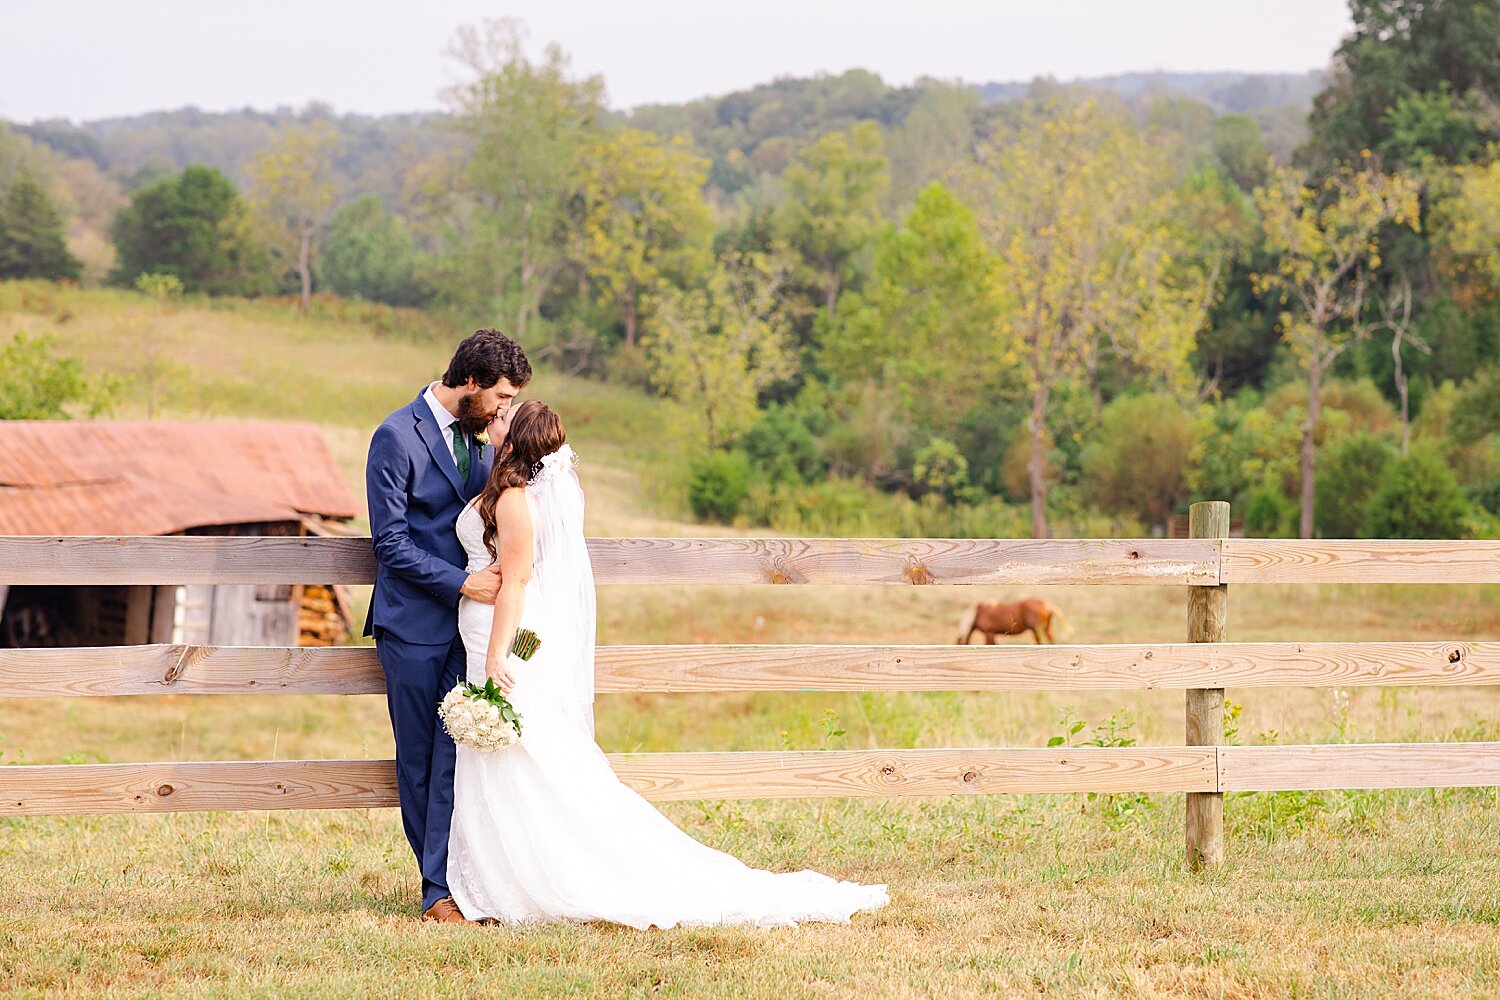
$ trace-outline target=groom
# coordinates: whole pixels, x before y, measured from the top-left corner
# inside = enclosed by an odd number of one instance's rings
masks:
[[[446,875],[456,753],[454,743],[437,721],[437,703],[465,672],[465,651],[458,633],[456,608],[460,595],[492,605],[499,587],[498,569],[467,574],[465,555],[454,531],[458,513],[486,485],[494,453],[474,437],[507,408],[532,376],[530,365],[518,344],[493,329],[481,329],[459,344],[442,379],[431,384],[411,403],[388,416],[373,435],[367,459],[366,480],[370,525],[378,571],[364,634],[373,636],[386,680],[389,710],[395,739],[398,790],[404,828],[422,874],[422,918],[451,923],[468,923],[449,894]]]

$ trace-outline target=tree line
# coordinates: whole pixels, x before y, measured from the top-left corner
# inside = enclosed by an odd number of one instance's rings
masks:
[[[1494,96],[1500,92],[1500,21],[1496,1],[1353,0],[1354,31],[1339,48],[1297,149],[1274,156],[1263,121],[1160,92],[1130,99],[1040,80],[1018,98],[986,105],[972,89],[933,81],[894,90],[865,73],[821,80],[810,111],[786,88],[622,116],[605,112],[603,80],[575,75],[556,46],[532,59],[514,22],[461,29],[452,48],[466,76],[448,92],[447,141],[435,154],[404,157],[386,192],[349,199],[340,179],[340,135],[314,114],[250,157],[243,189],[207,165],[143,181],[112,214],[113,282],[170,274],[191,294],[336,294],[432,308],[504,326],[556,366],[649,386],[675,401],[693,457],[687,492],[700,516],[839,529],[882,509],[907,532],[1002,534],[1152,528],[1196,498],[1230,498],[1256,534],[1494,534],[1500,498],[1500,161]],[[6,184],[0,233],[30,232],[32,273],[75,278],[33,179]]]

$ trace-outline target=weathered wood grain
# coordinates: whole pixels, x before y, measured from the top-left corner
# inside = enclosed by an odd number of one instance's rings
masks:
[[[0,766],[0,815],[50,815],[57,814],[367,808],[398,805],[393,760],[304,760],[296,761],[172,762],[72,765]]]
[[[132,646],[37,649],[0,649],[0,697],[107,696],[165,694],[377,694],[385,692],[384,676],[372,647],[230,647],[175,644]]]
[[[1221,747],[1219,751],[1220,784],[1224,791],[1241,791],[1469,787],[1500,786],[1500,742],[1372,744]]]
[[[597,582],[607,584],[1011,584],[1176,584],[1217,582],[1218,543],[1159,539],[982,540],[649,538],[593,538],[588,543]],[[375,566],[369,538],[127,537],[0,537],[0,584],[371,583]]]
[[[1489,685],[1500,683],[1500,642],[1277,643],[1170,644],[938,646],[785,645],[655,645],[599,647],[595,683],[599,692],[779,691],[948,690],[962,691],[1107,690],[1329,686]]]
[[[1153,539],[954,540],[932,539],[709,539],[628,538],[590,540],[589,546],[597,580],[608,583],[819,584],[1073,584],[1077,583],[1176,584],[1217,582],[1218,542]]]
[[[1000,792],[1179,791],[1216,787],[1217,774],[1214,750],[1173,748],[983,749],[627,754],[609,756],[621,779],[652,800],[977,794]],[[15,766],[0,767],[0,815],[395,807],[394,762],[387,760],[314,760],[310,761],[206,762]]]
[[[1327,642],[1178,644],[935,646],[833,645],[623,645],[598,648],[596,686],[600,693],[751,691],[942,691],[1137,690],[1212,688],[1500,685],[1500,642]],[[162,644],[149,646],[12,650],[0,648],[0,698],[176,694],[380,694],[385,683],[373,647],[215,647]]]
[[[1037,792],[1191,791],[1216,788],[1216,758],[1213,748],[1129,748],[867,750],[614,755],[610,758],[621,778],[651,799],[903,796]]]
[[[369,537],[110,536],[0,536],[0,583],[35,585],[196,584],[368,584],[374,580],[375,562]]]
[[[1178,584],[1207,586],[1220,583],[1345,582],[1446,583],[1500,582],[1500,540],[1455,541],[1224,539],[1062,539],[1032,540],[632,538],[591,538],[588,543],[598,582],[608,584],[1029,584]],[[368,538],[0,536],[0,585],[329,583],[368,584],[374,579],[374,559]]]
[[[1500,540],[1342,540],[1234,539],[1223,540],[1222,582],[1228,584],[1257,583],[1493,583],[1500,582]]]
[[[632,754],[609,755],[621,779],[651,799],[831,797],[1007,793],[1267,791],[1301,789],[1500,786],[1500,743],[1364,744],[1319,746],[895,750]],[[188,762],[0,767],[0,815],[10,815],[395,807],[394,763],[388,760],[313,760],[309,761]]]

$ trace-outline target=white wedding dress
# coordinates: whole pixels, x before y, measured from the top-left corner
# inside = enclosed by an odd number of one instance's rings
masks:
[[[491,753],[458,746],[447,882],[465,916],[519,925],[558,920],[604,920],[637,927],[730,924],[780,926],[815,920],[848,923],[851,914],[888,903],[887,886],[838,881],[813,871],[778,873],[755,869],[690,837],[617,778],[592,736],[595,612],[593,578],[583,535],[583,499],[569,445],[547,457],[526,491],[535,534],[535,560],[520,624],[537,632],[542,645],[530,661],[509,660],[517,680],[510,699],[523,719],[520,743]],[[467,679],[483,684],[493,608],[464,599],[459,604],[459,626],[468,654]],[[477,510],[471,505],[460,514],[456,528],[473,572],[491,565]]]

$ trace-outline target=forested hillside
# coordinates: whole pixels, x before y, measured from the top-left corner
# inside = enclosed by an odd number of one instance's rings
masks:
[[[889,85],[867,71],[775,83],[682,105],[607,111],[604,80],[578,75],[555,46],[536,59],[508,21],[463,29],[453,43],[461,72],[440,113],[376,119],[337,115],[327,108],[214,115],[188,110],[85,125],[41,124],[0,130],[0,275],[121,285],[167,300],[175,295],[359,299],[426,310],[440,327],[502,326],[551,367],[646,389],[672,400],[672,433],[694,466],[685,494],[699,517],[800,532],[982,535],[1152,532],[1199,497],[1231,499],[1252,534],[1492,535],[1500,505],[1500,117],[1500,15],[1495,1],[1354,0],[1354,28],[1321,74],[1139,74],[1070,83]]]

